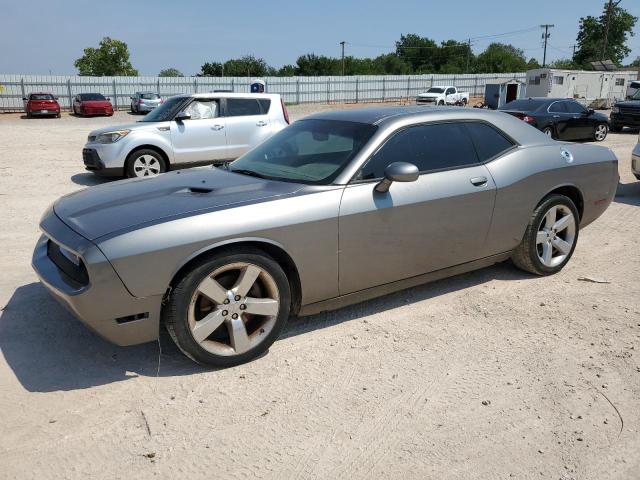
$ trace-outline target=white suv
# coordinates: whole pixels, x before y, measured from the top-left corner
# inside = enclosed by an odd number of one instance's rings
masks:
[[[100,175],[111,176],[144,177],[153,176],[168,170],[206,164],[219,164],[235,159],[288,125],[288,112],[279,94],[206,93],[174,96],[152,111],[143,119],[136,123],[100,129],[92,131],[83,150],[83,159],[86,169]]]

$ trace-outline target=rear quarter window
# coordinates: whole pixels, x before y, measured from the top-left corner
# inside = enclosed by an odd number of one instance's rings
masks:
[[[476,122],[467,122],[466,128],[475,147],[480,162],[485,162],[498,156],[514,147],[514,143],[499,132],[495,128],[484,123]]]
[[[229,117],[238,116],[263,115],[263,110],[258,100],[254,99],[228,98],[226,102],[227,106],[226,110]]]

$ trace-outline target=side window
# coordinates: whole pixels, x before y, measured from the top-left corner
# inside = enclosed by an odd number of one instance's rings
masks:
[[[260,105],[256,99],[227,98],[227,116],[231,117],[235,116],[239,116],[262,115],[262,110]]]
[[[262,112],[262,114],[266,114],[269,112],[271,101],[270,99],[259,99],[257,100],[261,108]]]
[[[568,102],[563,102],[566,106],[568,112],[571,113],[581,113],[579,114],[586,112],[586,110],[582,105],[577,102],[573,101],[566,101]]]
[[[477,152],[480,161],[483,162],[495,157],[507,150],[513,147],[513,143],[497,131],[492,127],[486,124],[478,122],[468,122],[466,126]]]
[[[455,93],[455,89],[451,88],[448,88],[446,91],[446,95],[454,94]]]
[[[217,113],[218,107],[217,101],[213,100],[194,100],[185,110],[185,112],[191,115],[191,120],[206,119],[211,119],[217,117]]]
[[[547,110],[551,113],[567,113],[567,109],[565,104],[566,102],[557,101],[550,105],[549,109]]]
[[[359,180],[377,179],[383,177],[385,168],[391,163],[400,161],[412,163],[422,172],[461,167],[477,164],[478,160],[473,144],[463,124],[459,123],[444,123],[440,124],[421,125],[407,128],[393,135],[371,158],[362,169],[357,178]]]

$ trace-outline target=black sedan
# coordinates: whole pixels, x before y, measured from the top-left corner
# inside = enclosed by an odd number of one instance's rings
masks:
[[[515,116],[537,128],[546,134],[558,140],[583,140],[588,139],[602,142],[606,137],[608,132],[608,118],[602,114],[586,108],[578,102],[572,99],[542,98],[515,99],[498,109]]]

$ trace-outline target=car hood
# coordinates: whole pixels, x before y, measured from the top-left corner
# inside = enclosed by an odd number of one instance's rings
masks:
[[[56,202],[53,207],[56,214],[65,224],[84,237],[90,240],[160,221],[186,216],[198,212],[210,211],[264,200],[294,193],[302,188],[301,184],[271,181],[234,173],[211,167],[205,167],[182,171],[171,172],[147,179],[136,179],[117,181],[85,189],[63,197]]]
[[[90,132],[89,136],[96,136],[107,132],[111,132],[119,130],[146,130],[150,129],[157,128],[161,122],[138,122],[136,123],[124,124],[106,127],[94,130]]]
[[[623,101],[617,102],[616,101],[615,106],[620,107],[636,107],[636,108],[640,107],[640,100],[629,100],[627,101]]]

